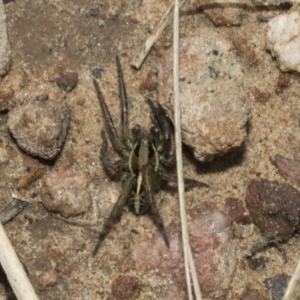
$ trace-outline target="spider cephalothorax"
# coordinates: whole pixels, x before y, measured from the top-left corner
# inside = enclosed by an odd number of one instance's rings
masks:
[[[121,124],[122,128],[120,137],[117,132],[101,91],[95,78],[93,81],[102,110],[107,130],[114,148],[121,158],[115,162],[111,162],[107,153],[108,145],[105,132],[102,131],[103,144],[100,153],[100,157],[107,172],[110,176],[114,177],[123,171],[126,175],[122,192],[113,208],[108,220],[106,221],[100,234],[98,242],[92,254],[95,255],[106,236],[116,221],[120,218],[125,203],[135,215],[140,215],[148,212],[158,227],[164,238],[166,244],[169,248],[169,243],[162,220],[157,209],[154,199],[154,194],[160,187],[161,181],[175,182],[177,177],[167,172],[167,168],[174,164],[174,155],[172,141],[172,135],[169,122],[164,115],[162,109],[157,102],[146,100],[153,114],[153,125],[149,133],[144,132],[138,124],[131,130],[129,129],[128,118],[128,105],[125,85],[119,57],[116,55],[116,60],[119,84],[119,92],[121,103]],[[188,185],[194,185],[207,186],[206,184],[190,179],[184,179]]]

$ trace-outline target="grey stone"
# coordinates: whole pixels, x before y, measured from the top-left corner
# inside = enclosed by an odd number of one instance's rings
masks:
[[[181,123],[183,142],[192,147],[196,158],[201,161],[210,161],[217,155],[222,155],[241,146],[246,136],[246,124],[248,117],[248,101],[243,86],[243,72],[233,52],[231,43],[212,29],[208,28],[204,32],[192,37],[180,39],[180,89],[181,111]],[[171,50],[166,53],[159,74],[159,101],[172,119],[173,109],[172,54]]]
[[[61,104],[48,101],[35,101],[21,106],[16,107],[9,112],[8,127],[21,149],[31,155],[40,157],[46,159],[53,159],[58,154],[61,149],[67,133],[70,118],[70,114],[68,108]]]

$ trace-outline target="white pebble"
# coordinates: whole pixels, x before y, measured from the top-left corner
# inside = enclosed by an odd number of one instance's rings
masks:
[[[279,62],[279,66],[282,71],[296,71],[300,73],[300,12],[294,10],[284,14],[280,15],[273,18],[269,23],[269,29],[266,36],[267,48],[271,51],[272,55],[276,57]]]

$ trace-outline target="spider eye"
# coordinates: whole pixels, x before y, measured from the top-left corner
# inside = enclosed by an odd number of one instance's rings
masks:
[[[149,206],[146,198],[143,192],[142,194],[141,194],[137,196],[136,194],[132,194],[130,198],[128,199],[127,204],[131,212],[136,215],[141,215],[147,212]]]

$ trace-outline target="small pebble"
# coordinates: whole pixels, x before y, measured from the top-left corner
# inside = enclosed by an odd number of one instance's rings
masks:
[[[271,51],[271,54],[277,58],[279,63],[279,66],[282,71],[296,71],[300,73],[300,54],[299,50],[300,46],[300,8],[293,6],[291,10],[286,13],[277,16],[271,19],[268,23],[269,28],[266,37],[266,48]]]
[[[295,188],[288,184],[281,184],[277,181],[261,180],[252,180],[249,184],[247,190],[245,202],[253,222],[260,230],[263,236],[266,236],[268,233],[272,233],[275,239],[279,241],[285,241],[292,237],[295,231],[299,229],[300,205],[300,193]]]
[[[53,63],[48,66],[47,70],[48,80],[51,82],[55,81],[65,70],[66,68],[64,64],[60,61]]]
[[[137,299],[139,292],[138,294],[139,286],[139,279],[135,277],[130,276],[126,276],[120,275],[122,276],[119,276],[115,279],[114,280],[112,284],[112,293],[116,298],[121,299]]]
[[[45,193],[43,196],[42,203],[48,210],[58,212],[67,218],[69,217],[78,215],[87,212],[91,205],[91,198],[89,194],[87,186],[88,182],[86,176],[80,171],[72,169],[67,169],[67,170],[55,172],[51,172],[47,177],[45,181],[46,185],[49,195]]]
[[[139,88],[140,90],[144,90],[153,91],[157,89],[158,85],[157,78],[158,72],[154,71],[150,71],[147,75],[145,79],[142,83]]]
[[[212,22],[217,26],[232,26],[241,25],[242,23],[242,19],[244,12],[243,8],[235,7],[214,7],[212,8],[205,8],[204,11],[205,13]]]
[[[271,93],[267,90],[264,89],[264,90],[257,88],[259,87],[253,86],[255,87],[251,87],[250,90],[252,94],[257,102],[265,103],[270,99],[271,95]]]
[[[42,273],[39,277],[38,281],[39,287],[42,290],[44,290],[53,286],[57,283],[57,275],[55,271],[56,270],[49,270],[51,271],[46,271]]]
[[[283,273],[270,278],[265,279],[264,282],[264,283],[266,286],[271,292],[272,298],[272,300],[282,300],[284,295],[287,288],[288,283],[290,278],[291,277]]]
[[[37,156],[46,159],[52,159],[60,152],[67,133],[70,118],[70,114],[68,108],[61,104],[48,101],[35,101],[21,106],[18,106],[9,112],[8,127],[18,144],[24,151],[30,155]]]
[[[281,73],[278,78],[277,85],[275,91],[278,94],[283,93],[283,92],[290,84],[290,75],[285,73]]]
[[[227,215],[231,220],[231,222],[235,222],[244,224],[248,224],[251,223],[251,219],[245,208],[243,202],[238,199],[232,198],[228,198],[226,199],[225,200],[225,211]]]
[[[300,187],[300,161],[287,158],[284,157],[280,155],[276,155],[275,157],[274,164],[277,168],[284,178],[291,180],[291,182]]]
[[[77,86],[78,82],[78,73],[74,72],[64,72],[66,73],[62,73],[56,80],[57,85],[63,89],[68,92],[72,90]]]

